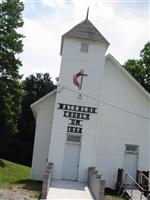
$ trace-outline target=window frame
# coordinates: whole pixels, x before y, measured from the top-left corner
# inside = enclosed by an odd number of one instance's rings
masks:
[[[125,153],[138,154],[139,152],[139,145],[131,144],[125,144]],[[133,150],[127,150],[127,147],[135,147],[137,149]]]
[[[89,43],[83,42],[81,42],[80,52],[83,53],[88,53],[89,51]]]
[[[79,134],[67,133],[66,136],[66,143],[80,144],[81,144],[81,134]],[[80,141],[68,141],[68,136],[75,136],[80,138]]]

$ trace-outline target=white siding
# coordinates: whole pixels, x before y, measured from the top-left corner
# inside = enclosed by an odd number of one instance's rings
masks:
[[[125,150],[125,144],[132,144],[139,145],[139,159],[138,170],[149,170],[149,162],[148,164],[149,156],[149,132],[148,127],[149,121],[140,117],[134,115],[116,108],[106,105],[100,103],[99,121],[97,141],[96,161],[96,165],[100,171],[100,172],[106,180],[106,187],[114,187],[116,182],[117,170],[119,168],[123,168],[123,162]],[[146,117],[148,117],[148,109],[149,101],[146,95],[143,94],[130,79],[115,66],[110,60],[106,60],[105,69],[104,82],[103,87],[103,101],[117,106],[125,109],[129,111],[137,113]]]
[[[80,51],[81,47],[81,43],[85,41],[83,40],[69,39],[65,39],[64,41],[63,52],[62,56],[60,72],[59,81],[60,85],[63,86],[69,87],[71,89],[78,91],[75,85],[73,85],[73,75],[74,75],[82,69],[84,70],[84,72],[89,76],[85,77],[84,77],[82,90],[80,91],[82,92],[89,95],[94,97],[99,96],[99,95],[101,91],[101,85],[103,78],[104,64],[105,60],[106,44],[102,43],[100,44],[97,42],[87,41],[89,44],[89,49],[88,53],[82,52]]]
[[[48,160],[48,156],[49,146],[51,135],[51,129],[53,116],[54,106],[56,94],[55,93],[53,94],[41,102],[36,106],[37,114],[36,125],[36,129],[34,143],[34,147],[32,163],[32,179],[38,180],[42,180],[43,178],[43,174],[46,168],[46,165]]]
[[[90,114],[90,120],[82,122],[83,128],[79,167],[79,181],[87,181],[87,171],[89,166],[96,166],[106,181],[106,187],[114,188],[116,181],[118,168],[123,168],[124,155],[125,151],[125,144],[139,145],[139,149],[138,170],[150,170],[150,165],[149,161],[150,155],[149,151],[150,143],[150,121],[141,117],[128,113],[131,112],[136,113],[141,116],[150,117],[149,99],[136,85],[131,79],[127,76],[109,59],[105,60],[105,56],[106,46],[103,44],[92,42],[89,43],[89,53],[84,53],[80,52],[81,44],[82,40],[69,39],[65,39],[64,42],[61,66],[59,81],[60,85],[57,95],[54,94],[39,103],[39,107],[37,113],[36,131],[34,149],[32,168],[32,178],[41,180],[46,166],[46,158],[50,162],[54,162],[53,177],[54,178],[62,179],[62,172],[65,148],[67,126],[69,122],[68,118],[63,117],[63,110],[58,110],[58,103],[70,104],[84,106],[94,107],[98,108],[98,114]],[[82,68],[88,76],[84,77],[82,90],[80,92],[73,83],[73,75],[81,70]],[[79,97],[78,91],[79,92],[83,93],[82,99],[77,98]],[[120,109],[116,108],[112,105],[122,108]],[[122,109],[127,110],[128,112],[121,110]],[[53,117],[53,109],[55,111]]]
[[[68,118],[63,117],[63,111],[57,109],[58,103],[62,103],[94,107],[98,106],[97,102],[84,96],[83,96],[81,100],[77,97],[79,96],[77,87],[73,83],[73,75],[83,69],[88,76],[84,78],[83,82],[83,86],[81,92],[89,96],[97,98],[99,97],[101,90],[101,83],[103,79],[103,75],[105,55],[106,47],[103,43],[89,42],[89,49],[88,53],[84,53],[80,51],[81,45],[82,40],[69,39],[65,39],[64,42],[62,58],[61,66],[60,75],[59,79],[60,87],[68,87],[63,89],[57,94],[56,99],[54,118],[52,130],[52,136],[50,146],[49,157],[49,161],[54,163],[53,178],[62,179],[62,169],[64,157],[65,145],[67,126],[69,122]],[[97,114],[90,114],[90,120],[86,121],[85,119],[83,122],[83,129],[81,149],[79,167],[79,181],[87,181],[87,173],[88,167],[95,164],[95,145]]]

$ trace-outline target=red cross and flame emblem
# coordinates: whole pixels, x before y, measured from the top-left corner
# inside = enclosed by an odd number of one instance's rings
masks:
[[[88,75],[83,73],[85,72],[81,69],[80,71],[73,76],[73,84],[78,87],[79,91],[82,87],[83,81],[83,76],[87,76]]]

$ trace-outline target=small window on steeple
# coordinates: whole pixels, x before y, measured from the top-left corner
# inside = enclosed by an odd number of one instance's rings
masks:
[[[87,43],[81,43],[81,52],[83,52],[87,53],[89,48],[89,44]]]

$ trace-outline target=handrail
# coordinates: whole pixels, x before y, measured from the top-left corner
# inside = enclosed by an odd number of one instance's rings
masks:
[[[120,189],[121,192],[121,188],[124,188],[124,191],[120,197],[122,197],[123,196],[126,191],[127,193],[127,188],[124,186],[127,184],[124,183],[127,176],[137,187],[138,185],[138,189],[140,192],[140,196],[139,197],[140,199],[138,200],[142,200],[142,198],[144,195],[145,189],[138,184],[128,173],[128,171],[127,173],[124,169],[123,171],[124,177],[122,181],[122,182]],[[132,200],[133,198],[132,199],[133,196],[134,191],[133,193],[134,189],[135,188],[131,188],[131,192],[130,196]]]
[[[148,182],[150,185],[150,182],[149,177],[148,177],[144,174],[141,172],[139,172],[140,176],[141,174],[143,178],[144,177]]]
[[[132,181],[133,182],[144,192],[146,190],[138,184],[128,173],[124,170],[124,174],[126,174]]]

